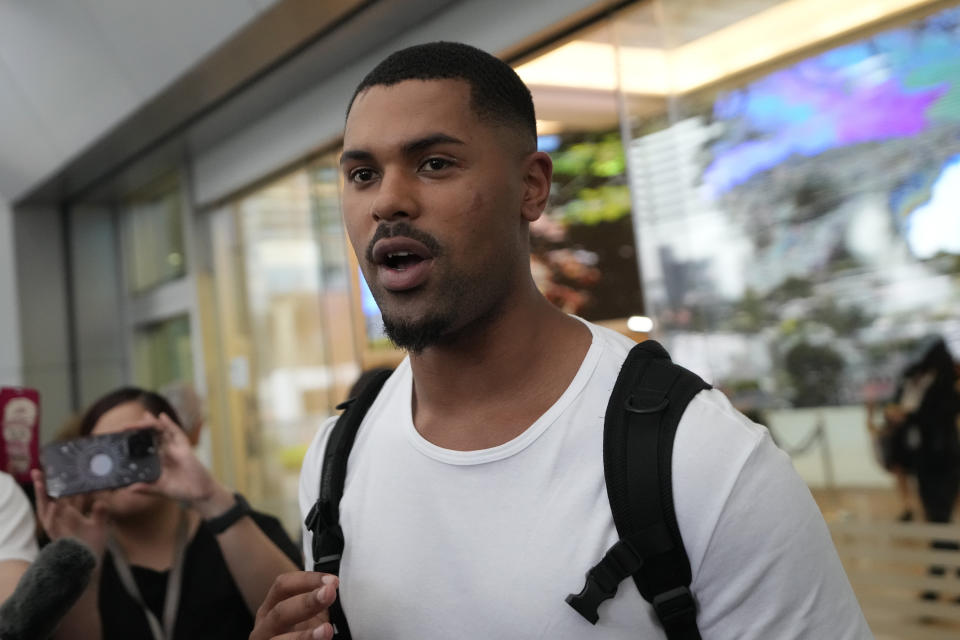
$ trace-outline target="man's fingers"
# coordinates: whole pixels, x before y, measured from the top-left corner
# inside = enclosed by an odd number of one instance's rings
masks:
[[[333,636],[333,629],[328,623],[327,609],[335,599],[338,580],[335,576],[314,572],[290,572],[280,576],[275,580],[256,615],[256,626],[249,640],[296,640],[317,639],[330,640]]]
[[[327,610],[324,610],[311,618],[300,623],[294,626],[293,630],[297,631],[304,630],[312,630],[320,626],[329,621],[329,614]]]
[[[305,593],[293,596],[280,602],[266,613],[262,618],[265,628],[279,632],[294,628],[302,622],[323,614],[334,600],[336,596],[336,591],[333,586],[328,584],[318,589]]]
[[[336,576],[315,572],[298,571],[282,574],[276,578],[257,613],[258,619],[268,612],[281,602],[295,595],[308,593],[319,589],[328,584],[336,588],[338,583]]]
[[[332,626],[328,623],[325,623],[317,628],[287,633],[272,637],[271,640],[332,640],[334,634]]]

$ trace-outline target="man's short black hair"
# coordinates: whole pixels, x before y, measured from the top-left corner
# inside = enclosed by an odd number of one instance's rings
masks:
[[[376,66],[359,84],[350,102],[348,114],[358,94],[372,86],[389,86],[408,80],[426,80],[459,79],[469,83],[471,90],[471,106],[479,118],[499,124],[516,127],[527,136],[536,149],[536,120],[532,97],[528,88],[510,66],[489,53],[465,44],[450,42],[434,42],[409,47],[393,53]]]

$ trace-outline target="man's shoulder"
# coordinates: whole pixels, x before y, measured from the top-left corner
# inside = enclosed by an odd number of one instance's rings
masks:
[[[773,446],[770,451],[760,446],[770,438],[766,427],[754,423],[733,407],[726,396],[718,389],[707,389],[700,392],[690,401],[678,424],[673,454],[674,477],[685,479],[704,490],[709,491],[720,488],[726,482],[732,484],[750,458],[755,456],[760,448],[766,455],[777,449]]]
[[[753,422],[734,407],[723,393],[715,388],[711,388],[700,392],[693,398],[687,408],[682,420],[690,428],[709,431],[725,438],[731,438],[741,441],[751,448],[759,442],[767,433],[767,428]]]
[[[622,361],[633,346],[637,345],[636,341],[613,329],[586,320],[580,319],[590,330],[592,334],[594,343],[599,343],[604,349],[605,353],[609,359]]]

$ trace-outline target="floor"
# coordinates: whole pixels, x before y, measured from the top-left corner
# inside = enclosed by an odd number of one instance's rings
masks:
[[[886,558],[879,558],[873,565],[877,573],[876,582],[868,572],[867,579],[863,581],[863,570],[871,571],[871,564],[857,559],[861,580],[850,578],[877,640],[960,640],[960,603],[952,604],[957,592],[945,592],[933,607],[920,597],[921,589],[909,587],[911,582],[928,579],[925,562],[915,562],[913,567],[898,557],[885,562]],[[893,490],[876,488],[830,490],[814,489],[813,494],[828,524],[840,522],[867,523],[863,544],[873,544],[878,539],[869,537],[869,531],[882,531],[883,525],[896,522],[903,511],[903,504]],[[869,608],[870,597],[876,598],[878,590],[882,592],[895,564],[894,572],[901,572],[906,587],[896,584],[880,596],[891,603],[889,609],[902,610],[902,615],[893,616],[891,610],[876,612]],[[922,554],[929,551],[929,543],[916,540],[883,541],[882,532],[879,539],[895,551],[890,554]],[[852,561],[844,554],[844,563],[849,572],[853,571]],[[960,589],[960,580],[951,580],[949,588]],[[923,523],[915,521],[917,530],[922,530]]]

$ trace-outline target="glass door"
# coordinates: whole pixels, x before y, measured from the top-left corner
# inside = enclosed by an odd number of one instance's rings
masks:
[[[209,250],[198,280],[203,317],[211,418],[218,426],[215,461],[224,478],[249,496],[253,504],[279,517],[292,533],[298,531],[300,518],[297,502],[298,479],[305,451],[325,420],[334,414],[336,405],[346,398],[363,365],[366,341],[360,308],[355,263],[348,248],[340,216],[337,158],[331,153],[208,214],[207,229]]]

